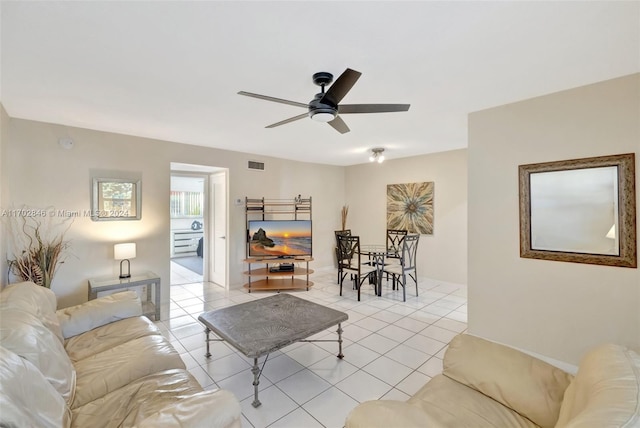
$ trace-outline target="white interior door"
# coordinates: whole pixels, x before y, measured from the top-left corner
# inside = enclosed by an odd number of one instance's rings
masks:
[[[210,193],[211,209],[210,213],[211,225],[211,241],[209,259],[209,277],[211,281],[226,287],[228,286],[227,281],[226,269],[227,261],[227,242],[226,238],[227,230],[227,222],[226,171],[210,175]]]

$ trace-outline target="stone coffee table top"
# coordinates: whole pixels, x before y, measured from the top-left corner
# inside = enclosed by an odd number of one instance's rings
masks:
[[[248,357],[256,358],[308,337],[347,320],[348,314],[285,293],[281,293],[272,296],[204,313],[197,318],[208,328]]]

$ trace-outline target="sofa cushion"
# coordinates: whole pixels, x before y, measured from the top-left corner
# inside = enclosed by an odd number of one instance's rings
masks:
[[[142,421],[149,418],[158,421],[159,412],[176,413],[182,411],[187,413],[179,418],[183,426],[227,426],[240,412],[237,402],[231,395],[232,400],[224,400],[222,391],[207,391],[205,394],[196,379],[187,370],[175,369],[161,372],[146,376],[85,405],[73,410],[73,426],[98,428],[112,426],[139,426]],[[205,421],[213,415],[222,418],[226,417],[230,420],[223,424],[201,423],[204,416]],[[197,413],[202,413],[205,415],[194,418]],[[167,418],[170,422],[175,423],[175,419]],[[191,405],[184,405],[188,401]],[[121,397],[127,397],[126,401]]]
[[[406,402],[384,400],[368,401],[357,406],[347,417],[346,424],[347,428],[387,428],[391,427],[414,428],[449,428],[453,427],[460,428],[464,427],[475,428],[485,427],[504,428],[537,428],[538,426],[528,419],[481,393],[471,388],[442,375],[437,375]]]
[[[147,318],[142,316],[125,319],[107,324],[76,336],[74,336],[66,340],[64,346],[72,362],[75,362],[93,355],[138,338],[150,335],[160,335],[161,333],[158,327]]]
[[[138,421],[147,417],[166,405],[176,402],[178,397],[203,391],[200,385],[187,371],[179,369],[173,369],[156,373],[143,377],[73,410],[73,426],[98,428],[110,426],[134,426]],[[122,397],[127,397],[126,401],[122,401]]]
[[[56,314],[56,308],[57,304],[55,294],[49,289],[37,285],[32,282],[22,282],[9,285],[0,292],[0,310],[13,308],[26,311],[34,315],[62,342],[63,338],[58,318]]]
[[[392,427],[413,428],[444,428],[445,425],[435,423],[431,421],[427,424],[429,417],[427,413],[419,407],[406,402],[390,400],[374,400],[363,402],[354,408],[347,416],[345,423],[345,428],[388,428]]]
[[[181,397],[177,404],[168,405],[139,423],[135,428],[176,428],[176,420],[183,427],[212,427],[241,428],[241,407],[234,395],[230,391],[220,390],[207,390],[185,397]]]
[[[573,376],[547,363],[512,348],[466,334],[461,334],[453,338],[445,354],[443,374],[448,377],[477,390],[526,417],[541,427],[548,428],[554,427],[557,421],[564,393]]]
[[[566,391],[557,426],[559,428],[594,428],[607,426],[624,427],[640,427],[640,355],[621,346],[609,344],[600,346],[587,353],[580,363],[576,377]]]
[[[152,335],[135,339],[76,362],[75,366],[77,373],[77,391],[75,399],[71,406],[72,410],[82,406],[145,376],[162,371],[172,369],[185,369],[184,364],[178,353],[162,335]]]
[[[70,427],[71,415],[63,397],[59,394],[36,367],[27,360],[0,346],[0,426],[7,427]]]
[[[62,309],[56,312],[58,317],[64,338],[69,338],[109,323],[121,320],[127,318],[142,315],[142,309],[140,300],[137,294],[133,291],[127,290],[86,302],[82,304]]]
[[[62,397],[70,404],[73,400],[75,390],[76,372],[62,344],[54,334],[46,327],[40,321],[35,315],[18,309],[3,309],[0,313],[0,342],[3,347],[28,360],[38,369]]]
[[[444,375],[437,375],[429,381],[426,385],[407,401],[410,404],[419,407],[428,414],[427,420],[434,426],[452,426],[461,427],[466,426],[473,427],[480,426],[479,420],[483,426],[516,428],[517,427],[537,427],[538,425],[510,408],[505,406],[477,390],[453,380]]]

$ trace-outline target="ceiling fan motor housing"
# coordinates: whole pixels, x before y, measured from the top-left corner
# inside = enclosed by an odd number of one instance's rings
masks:
[[[312,117],[317,114],[322,113],[330,114],[334,117],[338,115],[338,110],[337,106],[326,97],[324,97],[325,93],[319,93],[315,95],[314,99],[309,102],[309,116]]]

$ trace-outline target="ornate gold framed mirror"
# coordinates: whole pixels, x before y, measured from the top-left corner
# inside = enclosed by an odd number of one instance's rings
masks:
[[[616,155],[523,165],[519,165],[520,221],[520,257],[527,258],[637,268],[636,234],[635,155],[631,153]]]

